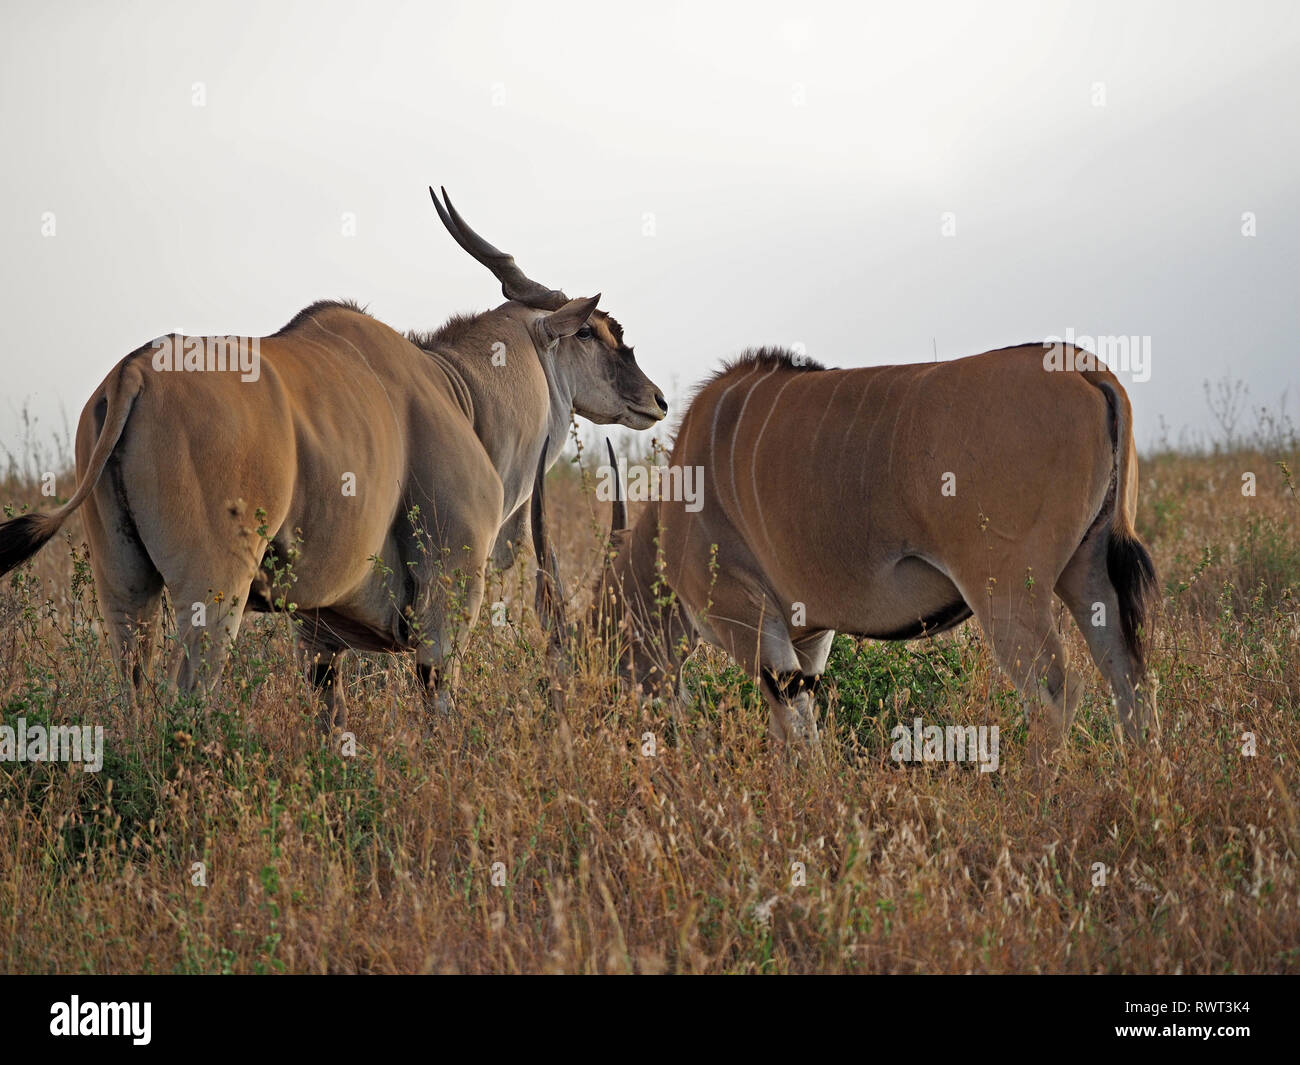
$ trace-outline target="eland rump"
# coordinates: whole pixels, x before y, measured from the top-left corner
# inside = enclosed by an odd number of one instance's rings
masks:
[[[481,605],[488,556],[512,557],[505,541],[526,522],[534,470],[556,460],[572,414],[643,430],[668,411],[659,389],[641,372],[616,320],[596,309],[599,297],[572,300],[529,279],[509,256],[487,243],[429,189],[440,218],[457,243],[498,277],[507,302],[483,314],[454,317],[436,332],[403,336],[349,303],[321,302],[302,310],[281,331],[258,340],[256,374],[211,370],[162,372],[154,341],[120,361],[84,406],[76,435],[77,488],[65,506],[49,514],[27,514],[0,525],[0,574],[34,554],[82,506],[97,594],[115,658],[135,688],[143,682],[164,585],[176,609],[179,647],[167,675],[183,692],[215,682],[245,612],[292,607],[310,678],[325,696],[324,724],[344,724],[345,707],[336,685],[338,658],[347,651],[412,651],[431,700],[448,705],[465,636]]]
[[[592,602],[590,622],[615,644],[622,679],[650,689],[675,683],[682,660],[700,638],[725,650],[760,682],[778,741],[817,738],[813,693],[837,631],[872,639],[907,640],[938,634],[975,615],[997,660],[1031,708],[1044,707],[1049,745],[1058,743],[1072,719],[1083,686],[1069,668],[1053,616],[1053,592],[1067,605],[1111,690],[1126,737],[1138,738],[1155,709],[1144,687],[1144,637],[1157,587],[1151,557],[1134,531],[1138,471],[1128,396],[1114,375],[1086,352],[1071,349],[1070,373],[1049,370],[1053,346],[1034,343],[943,363],[831,370],[781,350],[748,352],[706,382],[683,417],[671,453],[672,468],[703,467],[703,506],[693,513],[676,500],[648,504],[628,531],[624,504],[616,503],[610,552]]]

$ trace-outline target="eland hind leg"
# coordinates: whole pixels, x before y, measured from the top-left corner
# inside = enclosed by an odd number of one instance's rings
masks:
[[[201,690],[212,691],[220,680],[230,649],[240,630],[242,621],[268,541],[255,537],[250,530],[239,529],[224,542],[214,533],[206,544],[197,534],[186,545],[174,544],[170,560],[161,567],[176,616],[177,642],[168,671],[170,685],[185,696]]]
[[[241,628],[251,577],[247,580],[234,579],[207,584],[185,583],[174,589],[169,586],[176,615],[178,638],[168,669],[169,685],[180,694],[189,695],[201,690],[212,691],[220,679],[232,645]]]
[[[1123,633],[1120,598],[1108,572],[1107,559],[1108,529],[1098,527],[1080,546],[1059,578],[1056,591],[1071,613],[1083,636],[1095,664],[1112,691],[1119,722],[1125,738],[1132,741],[1139,740],[1145,730],[1157,725],[1154,694],[1144,682],[1143,664]]]
[[[1052,618],[1051,594],[1022,588],[1007,592],[996,584],[977,590],[960,588],[991,647],[997,662],[1018,690],[1031,733],[1039,733],[1031,741],[1031,751],[1038,760],[1061,744],[1073,719],[1082,691],[1082,679],[1069,667],[1067,653]],[[1025,567],[1036,572],[1046,572],[1049,567]]]
[[[163,580],[138,537],[129,513],[111,487],[118,474],[113,470],[113,477],[104,479],[108,484],[99,485],[83,506],[82,511],[99,609],[107,630],[110,653],[124,682],[129,703],[134,704],[146,685],[156,645]]]

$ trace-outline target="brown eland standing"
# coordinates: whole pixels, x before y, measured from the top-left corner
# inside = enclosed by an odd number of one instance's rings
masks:
[[[593,599],[591,621],[617,643],[621,677],[649,689],[675,683],[683,659],[701,638],[725,650],[761,683],[776,738],[804,742],[817,738],[813,692],[837,631],[872,639],[907,640],[943,633],[974,613],[998,661],[1024,696],[1027,710],[1043,707],[1048,745],[1058,744],[1072,719],[1083,685],[1070,669],[1053,617],[1053,592],[1067,605],[1114,697],[1125,736],[1135,740],[1152,721],[1153,703],[1145,690],[1143,637],[1156,593],[1151,557],[1134,531],[1138,471],[1128,396],[1114,375],[1087,352],[1072,348],[1051,361],[1052,347],[1034,343],[943,363],[832,370],[779,350],[750,351],[703,385],[676,432],[669,470],[699,469],[703,476],[702,507],[667,498],[646,506],[629,532],[623,503],[616,504],[610,554]]]
[[[659,390],[640,370],[616,320],[596,309],[599,296],[572,300],[529,279],[513,261],[470,229],[442,191],[445,207],[430,188],[440,219],[459,244],[497,277],[508,302],[483,314],[455,317],[433,333],[403,336],[349,303],[321,302],[302,310],[279,333],[239,346],[257,359],[218,358],[234,338],[161,338],[121,360],[86,403],[76,432],[77,488],[67,504],[51,514],[26,514],[0,525],[0,575],[34,554],[82,506],[96,588],[113,655],[137,688],[149,663],[163,587],[176,607],[179,648],[168,674],[183,692],[215,682],[246,610],[265,611],[292,604],[310,678],[325,696],[324,723],[344,724],[345,706],[335,684],[339,657],[347,651],[411,651],[432,700],[449,707],[461,647],[481,605],[488,554],[525,519],[535,469],[557,459],[572,414],[642,430],[663,418],[668,409]]]

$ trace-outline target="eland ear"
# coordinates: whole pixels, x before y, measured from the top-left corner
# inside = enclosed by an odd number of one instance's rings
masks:
[[[601,293],[592,297],[572,299],[540,321],[540,326],[543,334],[549,342],[573,335],[586,323],[598,305]]]

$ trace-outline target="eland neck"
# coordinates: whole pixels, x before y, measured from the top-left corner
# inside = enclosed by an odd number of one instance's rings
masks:
[[[548,469],[562,451],[569,427],[573,400],[573,384],[552,365],[535,340],[534,322],[544,314],[511,302],[479,315],[453,341],[425,347],[452,380],[454,387],[465,389],[475,431],[504,485],[503,520],[530,496],[539,454],[549,436]]]

